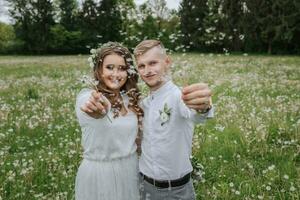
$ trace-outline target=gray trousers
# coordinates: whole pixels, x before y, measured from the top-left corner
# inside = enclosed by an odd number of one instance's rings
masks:
[[[140,176],[140,186],[141,200],[195,200],[195,193],[192,181],[192,179],[190,179],[190,181],[184,185],[176,187],[166,188],[158,188],[151,184],[146,181]]]

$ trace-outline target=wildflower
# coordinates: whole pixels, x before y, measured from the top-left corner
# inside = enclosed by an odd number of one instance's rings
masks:
[[[127,71],[129,73],[127,74],[133,75],[131,74],[136,74],[136,73],[135,69],[130,67]]]
[[[95,54],[97,52],[96,49],[91,49],[90,52],[91,54]]]
[[[239,35],[239,39],[242,40],[244,40],[244,35]]]
[[[98,87],[97,86],[99,83],[99,81],[91,78],[92,77],[86,76],[88,75],[83,75],[82,79],[79,80],[84,84],[85,84],[89,87],[91,87],[95,90],[98,91]],[[105,115],[111,123],[112,123],[112,122],[111,118],[107,115]],[[100,98],[100,102],[104,102],[103,98]],[[107,114],[104,110],[105,113],[102,114]]]
[[[296,191],[296,189],[293,185],[292,187],[291,185],[290,190],[292,192]]]
[[[215,126],[215,130],[222,132],[224,131],[225,127],[219,124],[218,124]]]
[[[275,169],[275,165],[272,165],[268,167],[269,168],[267,169],[271,171]]]

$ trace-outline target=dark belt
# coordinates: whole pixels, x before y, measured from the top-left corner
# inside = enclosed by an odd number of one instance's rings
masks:
[[[140,172],[140,174],[143,178],[144,180],[153,185],[159,188],[163,188],[176,187],[184,185],[189,182],[191,175],[191,173],[186,174],[186,175],[181,178],[173,180],[168,181],[156,180],[147,176]]]

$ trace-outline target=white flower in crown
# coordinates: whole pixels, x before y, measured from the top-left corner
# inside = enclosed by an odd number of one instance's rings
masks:
[[[171,114],[171,108],[168,107],[167,103],[165,103],[164,106],[163,110],[159,110],[160,115],[161,125],[162,126],[167,122],[169,121]]]
[[[92,54],[96,54],[97,52],[97,50],[95,49],[91,49],[90,52]]]
[[[127,71],[129,75],[131,75],[136,74],[136,70],[133,65],[130,65],[130,66]],[[128,60],[127,59],[127,61],[128,61]]]
[[[116,44],[112,42],[108,42],[108,43],[101,45],[103,44],[99,44],[99,47],[96,49],[90,49],[90,52],[91,54],[88,59],[89,65],[92,69],[96,66],[97,62],[97,58],[100,51],[101,53],[101,49],[109,47],[115,47]],[[132,75],[137,73],[135,67],[130,63],[133,63],[133,58],[132,60],[131,56],[125,55],[124,58],[127,64],[128,62],[130,66],[127,71],[129,75]],[[116,47],[120,49],[122,48],[118,47]]]
[[[94,68],[95,64],[96,66],[96,61],[97,53],[98,53],[97,49],[91,49],[90,52],[91,54],[89,58],[88,57],[89,66],[92,68]]]

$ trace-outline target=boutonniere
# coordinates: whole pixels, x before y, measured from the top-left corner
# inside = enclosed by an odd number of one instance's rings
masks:
[[[171,108],[168,107],[167,103],[165,103],[164,106],[163,110],[159,110],[160,116],[160,120],[162,121],[161,126],[162,126],[168,121],[169,121],[171,113]]]

